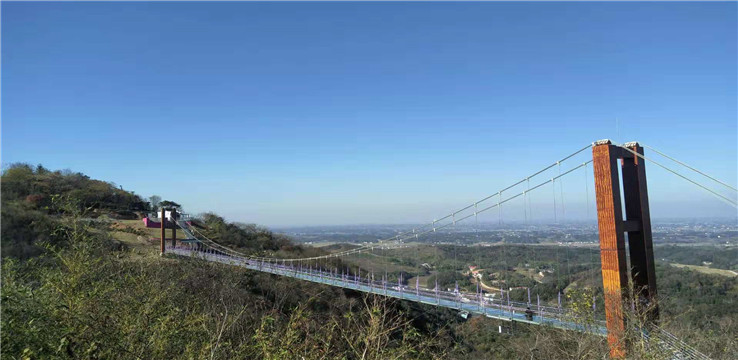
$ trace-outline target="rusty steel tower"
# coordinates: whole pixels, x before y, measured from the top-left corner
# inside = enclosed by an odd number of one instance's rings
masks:
[[[595,183],[604,294],[609,347],[611,358],[621,358],[625,356],[626,346],[624,339],[627,319],[624,311],[628,308],[635,309],[635,301],[638,301],[638,309],[645,308],[651,321],[657,320],[658,314],[656,285],[650,216],[644,159],[637,155],[643,155],[643,148],[636,142],[627,143],[622,146],[613,145],[608,139],[595,142],[593,149],[593,163]],[[626,233],[628,241],[630,268],[626,256]],[[620,184],[622,178],[622,201]]]

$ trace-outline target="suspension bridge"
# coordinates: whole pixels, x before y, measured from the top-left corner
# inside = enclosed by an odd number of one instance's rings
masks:
[[[442,307],[502,320],[547,326],[608,337],[611,357],[620,358],[626,356],[626,345],[623,341],[627,318],[627,295],[631,295],[648,308],[647,314],[650,324],[638,332],[652,350],[674,359],[708,359],[708,357],[657,326],[658,310],[649,206],[645,174],[645,161],[649,162],[686,181],[734,208],[738,206],[733,198],[737,190],[732,186],[652,148],[655,153],[708,180],[710,184],[686,176],[671,167],[644,156],[643,146],[637,143],[615,144],[608,140],[601,140],[584,147],[498,191],[423,225],[373,243],[366,243],[355,248],[318,256],[295,258],[251,256],[219,244],[185,221],[173,219],[171,245],[165,242],[166,217],[162,208],[161,252],[210,261],[332,286]],[[531,194],[550,184],[553,189],[554,218],[565,215],[563,186],[559,199],[556,186],[577,170],[583,169],[586,178],[589,164],[592,164],[600,242],[601,269],[605,299],[605,319],[598,319],[593,315],[582,315],[562,305],[560,292],[557,305],[542,302],[537,294],[533,299],[529,288],[527,302],[511,300],[509,291],[500,290],[500,297],[485,297],[478,281],[475,293],[460,291],[457,286],[452,290],[422,287],[417,276],[414,284],[406,284],[401,274],[396,282],[390,281],[386,273],[377,279],[374,272],[366,269],[346,267],[340,260],[358,254],[372,252],[376,249],[395,249],[413,246],[410,242],[470,219],[477,219],[481,214],[496,210],[501,222],[503,206],[517,199],[522,200],[526,222],[532,214]],[[562,165],[571,163],[574,158],[590,148],[593,157],[562,170]],[[187,241],[176,242],[176,228],[183,229]],[[635,290],[635,294],[628,294],[628,284]],[[625,233],[629,244],[626,254]],[[715,184],[724,190],[715,190]]]

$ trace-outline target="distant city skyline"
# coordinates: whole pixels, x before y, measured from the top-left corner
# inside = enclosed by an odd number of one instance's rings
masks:
[[[57,3],[2,2],[2,165],[23,162],[82,172],[96,179],[112,181],[145,197],[155,195],[181,203],[189,213],[212,211],[230,220],[274,226],[424,223],[485,197],[596,140],[641,141],[736,186],[738,178],[738,3],[711,3],[474,3],[259,3],[79,2]],[[547,185],[532,194],[528,208],[518,199],[502,207],[505,220],[553,221],[553,194],[557,194],[559,216],[572,219],[595,219],[591,166],[564,177],[563,194]],[[703,191],[651,164],[647,166],[652,218],[737,217],[736,211]],[[561,167],[565,170],[592,158],[589,149]],[[500,215],[490,210],[483,222]]]

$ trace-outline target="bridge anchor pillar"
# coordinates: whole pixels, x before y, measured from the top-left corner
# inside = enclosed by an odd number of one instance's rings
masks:
[[[172,222],[172,228],[171,232],[172,236],[172,248],[176,247],[176,241],[177,221],[177,216],[178,216],[176,208],[172,208],[170,212],[170,214]]]
[[[164,255],[165,251],[165,231],[166,227],[165,208],[163,207],[161,208],[160,225],[161,229],[160,236],[161,234],[160,243],[160,255]]]
[[[614,145],[608,140],[600,140],[593,145],[593,160],[604,293],[610,356],[614,358],[624,358],[626,354],[626,312],[628,308],[635,310],[633,315],[645,315],[648,321],[657,321],[658,311],[650,217],[644,160],[623,148]],[[626,144],[624,147],[638,154],[643,154],[643,148],[634,142]],[[630,270],[627,264],[625,240],[627,234],[630,259]],[[621,178],[618,168],[619,161],[622,178],[623,197],[621,201],[620,182]],[[625,220],[623,216],[623,202],[625,211]]]

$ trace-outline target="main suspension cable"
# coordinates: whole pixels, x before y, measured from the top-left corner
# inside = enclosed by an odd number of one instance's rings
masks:
[[[422,235],[437,231],[455,223],[469,218],[479,213],[498,207],[507,202],[523,195],[570,173],[575,170],[584,166],[593,160],[590,160],[522,192],[502,200],[501,197],[502,192],[509,190],[554,167],[558,166],[563,162],[593,146],[590,144],[547,166],[542,169],[499,191],[473,203],[457,210],[445,216],[430,223],[376,242],[372,244],[365,244],[353,249],[326,255],[302,258],[282,258],[278,260],[287,261],[314,260],[332,257],[338,257],[363,252],[376,246],[380,246],[385,243],[391,242],[398,243],[413,238],[417,238]],[[457,219],[456,214],[471,209],[480,203],[488,200],[495,196],[500,197],[497,203],[491,205],[476,212]],[[235,253],[249,258],[270,261],[279,258],[255,257],[246,255],[218,244],[217,246],[225,251]],[[436,224],[450,218],[454,219],[454,221],[437,227]],[[216,245],[217,242],[207,239]],[[203,236],[202,232],[195,230],[198,233]],[[420,231],[424,229],[428,230]]]
[[[640,145],[660,155],[681,165],[697,173],[734,191],[738,191],[736,188],[722,181],[699,170],[687,164],[665,154],[650,146],[641,143]]]
[[[689,182],[695,185],[712,194],[727,203],[734,207],[738,208],[738,204],[732,200],[705,186],[683,175],[668,167],[650,159],[641,154],[626,147],[622,145],[616,145],[623,149],[642,159],[652,163]]]

